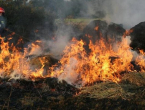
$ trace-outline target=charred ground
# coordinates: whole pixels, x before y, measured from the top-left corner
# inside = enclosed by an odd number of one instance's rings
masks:
[[[123,72],[121,82],[115,83],[109,81],[103,82],[99,82],[80,88],[74,87],[76,86],[70,85],[64,81],[60,82],[55,78],[49,78],[39,79],[35,81],[24,80],[22,79],[18,80],[8,79],[0,79],[0,108],[3,109],[40,109],[64,109],[68,110],[80,109],[84,110],[95,109],[137,109],[141,110],[145,109],[145,82],[145,73],[138,72],[134,71],[135,72]],[[87,42],[89,40],[86,36],[87,34],[92,36],[92,41],[99,40],[100,34],[105,36],[106,40],[110,39],[110,36],[117,36],[121,37],[125,33],[125,29],[118,24],[113,23],[108,25],[105,21],[96,20],[98,21],[94,21],[87,26],[82,33],[83,33],[80,38]],[[57,59],[53,58],[49,55],[37,56],[31,59],[31,63],[39,67],[40,63],[37,59],[45,56],[47,60],[51,62],[46,63],[47,68],[57,63],[58,61]],[[142,30],[134,31],[134,35],[136,35],[135,33],[142,33],[143,28],[139,28]],[[99,27],[98,30],[94,30],[95,27]],[[122,38],[116,38],[118,42]],[[142,23],[136,26],[142,26]],[[132,36],[133,32],[130,37],[136,38]],[[90,24],[94,25],[92,28]],[[141,42],[143,46],[145,44]],[[135,26],[134,29],[135,30]]]
[[[20,80],[14,81],[13,80],[9,81],[6,79],[1,79],[0,82],[0,108],[3,109],[9,109],[13,110],[18,109],[56,109],[54,110],[61,109],[71,109],[69,110],[80,109],[86,110],[93,109],[107,109],[105,110],[114,109],[138,109],[143,110],[145,107],[144,98],[145,100],[145,89],[144,91],[145,83],[145,74],[143,73],[139,73],[135,72],[133,73],[127,73],[123,77],[121,82],[117,84],[116,83],[108,82],[97,83],[89,86],[84,87],[80,89],[74,87],[74,86],[67,84],[65,81],[57,83],[59,82],[56,78],[52,78],[42,79],[38,81],[33,82],[31,81]]]

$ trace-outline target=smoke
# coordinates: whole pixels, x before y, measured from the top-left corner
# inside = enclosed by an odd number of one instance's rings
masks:
[[[61,54],[62,54],[65,47],[68,43],[69,41],[69,36],[63,36],[59,35],[61,36],[57,36],[56,40],[52,41],[54,40],[51,40],[47,41],[49,50],[50,50],[50,54],[55,58],[60,59],[61,58]]]
[[[76,59],[72,58],[70,58],[70,64],[66,65],[65,66],[64,72],[58,77],[59,81],[65,80],[65,82],[66,80],[68,84],[75,84],[75,82],[76,82],[79,75],[80,74],[75,73],[76,66],[78,62]]]
[[[80,12],[80,16],[83,17],[93,18],[96,17],[96,18],[103,17],[104,16],[102,6],[104,1],[102,0],[103,1],[99,0],[89,1],[85,0],[87,1],[81,1],[82,7],[81,11]]]
[[[63,24],[62,25],[58,27],[57,31],[55,32],[54,36],[50,37],[52,38],[46,39],[46,37],[42,38],[41,39],[42,42],[41,42],[43,46],[40,47],[42,47],[41,51],[39,50],[40,51],[36,54],[48,54],[53,55],[51,56],[57,59],[60,59],[63,53],[63,51],[69,42],[72,38],[75,33],[74,32],[71,26],[67,26]]]
[[[139,1],[133,0],[96,0],[92,1],[84,0],[79,0],[76,2],[69,1],[67,0],[66,3],[70,5],[67,6],[66,4],[66,7],[62,7],[60,8],[61,14],[59,12],[58,17],[65,17],[70,14],[74,11],[74,13],[78,11],[73,10],[75,9],[73,8],[80,10],[78,14],[80,18],[81,17],[90,17],[90,18],[94,17],[94,14],[97,17],[102,17],[98,12],[104,13],[105,14],[105,18],[104,19],[110,22],[113,22],[119,24],[123,24],[123,27],[127,29],[131,28],[132,27],[140,22],[144,21],[145,15],[145,11],[144,13],[145,7],[144,8],[145,1],[143,0],[137,0]],[[64,51],[63,50],[68,43],[69,41],[72,37],[77,37],[74,35],[77,35],[74,31],[72,27],[65,26],[63,27],[58,27],[57,31],[55,33],[55,40],[44,40],[45,36],[47,36],[47,34],[45,34],[41,35],[44,42],[47,42],[45,46],[43,47],[47,48],[48,47],[50,51],[50,53],[56,56],[59,56],[60,58],[60,54]],[[63,23],[62,25],[64,25]],[[78,7],[79,6],[81,7]]]
[[[65,11],[61,13],[61,16],[66,16],[67,14],[71,14],[71,12],[78,13],[77,16],[78,17],[101,18],[105,16],[105,18],[104,19],[110,22],[113,22],[119,24],[123,24],[124,28],[128,29],[143,21],[144,21],[145,15],[145,6],[144,8],[145,1],[143,0],[93,0],[78,0],[78,2],[74,2],[70,1],[68,2],[72,2],[70,6],[69,7],[65,6],[67,7]],[[79,12],[74,10],[80,10]]]
[[[141,22],[144,21],[145,15],[145,5],[144,7],[145,1],[143,0],[106,0],[103,5],[103,10],[105,11],[106,15],[105,19],[108,21],[113,22],[120,24],[123,24],[124,28],[128,29]]]
[[[89,17],[91,18],[96,12],[100,11],[101,7],[100,5],[101,1],[101,0],[90,1],[86,0],[82,1],[83,0],[73,1],[69,0],[65,0],[65,3],[63,3],[59,4],[63,7],[60,7],[59,11],[56,13],[58,18],[57,19],[61,21],[62,19],[62,23],[58,23],[54,22],[52,26],[48,25],[48,27],[46,26],[44,30],[42,27],[43,31],[44,32],[39,34],[41,35],[34,35],[37,36],[43,43],[43,49],[39,48],[37,50],[39,51],[34,51],[30,54],[35,54],[39,55],[43,53],[48,54],[46,53],[52,54],[54,58],[60,59],[64,49],[71,39],[72,37],[76,37],[79,36],[80,32],[73,24],[68,26],[64,21],[63,23],[63,19],[69,15],[71,15],[75,17]],[[57,5],[52,2],[51,4],[51,1],[46,9],[51,7]],[[50,27],[57,27],[57,29],[55,28],[53,32],[49,31],[49,30]],[[66,6],[64,8],[63,5],[64,5]],[[48,40],[48,36],[50,37]],[[49,50],[49,52],[47,51],[45,50]],[[54,19],[56,18],[51,18]],[[51,20],[54,21],[56,20]],[[44,21],[47,22],[49,21]],[[66,5],[64,4],[68,4]],[[48,30],[47,32],[47,28]],[[52,40],[51,38],[52,36]]]
[[[129,46],[131,42],[131,37],[129,36],[124,37],[126,38],[122,38],[126,40],[124,41],[127,41],[127,44],[123,44],[126,43],[122,41],[121,43],[124,45],[127,45],[128,46],[128,50],[126,50],[127,53],[127,51],[132,53],[133,57],[132,55],[132,61],[134,61],[138,58],[142,56],[142,54],[140,54],[136,51],[135,50],[131,50],[131,48]],[[116,53],[119,48],[117,42],[114,42],[113,47],[113,51],[116,51]],[[119,44],[119,46],[120,46],[120,45]]]

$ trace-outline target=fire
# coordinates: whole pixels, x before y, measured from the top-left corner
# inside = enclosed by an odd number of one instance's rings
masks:
[[[83,47],[85,45],[83,41],[78,41],[74,39],[73,40],[73,44],[65,48],[64,54],[60,62],[62,66],[58,69],[53,72],[52,76],[55,76],[55,74],[58,78],[63,79],[70,81],[73,79],[75,80],[74,82],[80,81],[81,79],[81,83],[86,84],[90,84],[96,81],[104,81],[111,80],[115,82],[118,82],[120,79],[120,72],[128,70],[132,70],[130,68],[130,63],[132,59],[132,53],[131,53],[129,45],[127,45],[127,41],[123,37],[123,42],[119,44],[118,45],[117,50],[113,50],[113,47],[110,45],[105,44],[104,38],[95,43],[97,44],[93,44],[91,41],[89,47],[91,49],[91,53],[88,55]],[[112,61],[110,60],[114,57],[115,58],[117,58]]]
[[[43,50],[42,48],[43,45],[42,45],[42,42],[40,40],[36,40],[36,41],[31,43],[30,45],[29,44],[27,50],[25,52],[28,53],[29,55],[35,55],[35,54],[38,55],[39,52],[41,54]],[[30,51],[29,50],[30,50]],[[28,52],[29,51],[29,52]]]
[[[124,38],[123,36],[122,41],[123,42],[115,43],[114,44],[114,45],[106,43],[105,39],[101,39],[94,44],[90,41],[89,47],[91,51],[88,55],[84,48],[85,43],[82,40],[80,41],[73,39],[71,45],[66,47],[65,51],[64,49],[64,54],[62,58],[59,63],[61,64],[61,67],[60,67],[56,69],[52,72],[51,77],[53,76],[57,77],[61,80],[66,80],[68,83],[76,85],[80,84],[82,85],[91,84],[97,81],[107,81],[109,80],[115,82],[119,82],[121,79],[121,72],[127,72],[132,71],[133,65],[130,63],[133,59],[133,53],[129,45],[130,41],[129,43],[128,37]],[[145,62],[143,56],[143,52],[142,55],[138,55],[136,59],[137,64],[142,66],[142,70],[144,66],[145,68]]]
[[[4,42],[4,38],[0,38],[1,42],[0,49],[1,47],[0,58],[0,77],[3,78],[8,78],[21,79],[19,78],[34,80],[38,78],[55,77],[56,77],[60,80],[66,80],[68,83],[76,85],[82,85],[80,86],[91,84],[98,81],[108,81],[119,82],[121,79],[121,73],[123,72],[125,73],[133,70],[134,66],[131,63],[133,60],[136,62],[136,65],[140,66],[142,72],[143,71],[145,70],[145,59],[144,57],[145,53],[142,51],[140,51],[141,54],[136,56],[135,59],[134,58],[134,54],[129,45],[129,37],[122,37],[122,42],[114,42],[112,45],[107,42],[102,38],[94,43],[90,40],[89,46],[90,52],[88,54],[84,47],[86,45],[84,41],[82,40],[79,41],[74,38],[66,48],[65,47],[64,53],[58,64],[53,66],[49,68],[47,73],[44,73],[44,66],[45,68],[46,61],[45,57],[40,58],[39,61],[42,64],[39,68],[34,65],[31,64],[29,60],[26,56],[32,55],[38,53],[36,52],[42,53],[41,50],[42,42],[40,41],[35,41],[37,42],[30,44],[27,49],[25,47],[24,52],[20,52],[13,44],[10,47],[8,42]],[[92,37],[88,35],[89,39],[90,38]]]
[[[42,77],[44,64],[45,60],[44,59],[40,59],[41,64],[42,62],[42,67],[40,69],[36,69],[31,65],[30,64],[30,63],[26,57],[30,52],[27,51],[30,49],[25,49],[24,53],[18,51],[20,50],[18,49],[14,46],[13,47],[13,43],[10,47],[8,42],[4,42],[4,40],[5,39],[1,38],[1,42],[0,49],[1,47],[0,58],[0,77],[4,78],[8,78],[21,79],[19,78],[27,79],[31,79],[35,78],[34,79],[38,77]]]
[[[98,31],[99,27],[98,25],[97,28],[96,26],[94,30]]]
[[[139,64],[140,68],[141,72],[145,72],[145,54],[141,49],[140,51],[141,55],[139,56],[137,56],[136,60],[135,60],[138,66]]]

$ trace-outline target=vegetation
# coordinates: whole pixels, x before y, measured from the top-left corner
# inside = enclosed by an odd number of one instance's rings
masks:
[[[57,29],[61,27],[61,25],[66,25],[66,27],[72,27],[74,32],[77,33],[81,33],[85,26],[92,20],[100,18],[104,16],[104,15],[103,11],[96,9],[95,2],[101,3],[105,0],[102,1],[98,0],[73,0],[69,1],[63,0],[30,0],[28,3],[28,0],[0,0],[0,6],[4,8],[6,13],[5,12],[5,16],[7,20],[7,28],[5,32],[1,35],[6,37],[7,39],[10,34],[10,38],[13,34],[13,41],[11,41],[15,44],[21,36],[23,39],[24,43],[44,37],[50,38],[55,35],[54,34]],[[94,8],[93,9],[93,13],[91,14],[87,14],[87,13],[89,6],[88,4],[95,4],[91,6]],[[75,36],[77,35],[73,35],[71,36]]]
[[[13,79],[0,79],[0,110],[9,109],[13,110],[18,109],[40,109],[44,110],[55,109],[73,110],[108,109],[108,110],[113,109],[134,109],[145,110],[145,73],[135,72],[130,72],[128,73],[122,73],[122,78],[121,82],[117,83],[109,82],[97,82],[91,85],[84,87],[80,89],[68,84],[63,80],[60,84],[56,78],[48,78],[40,79],[34,82],[33,81],[19,80],[13,81]],[[101,24],[107,24],[102,21],[98,21],[106,15],[101,9],[99,9],[95,6],[95,2],[102,3],[106,0],[73,0],[69,1],[61,0],[30,0],[30,3],[26,0],[0,0],[0,7],[2,7],[6,10],[5,16],[7,20],[7,28],[4,33],[4,36],[16,38],[12,43],[16,42],[21,36],[25,42],[37,39],[36,33],[37,34],[43,35],[43,31],[47,36],[46,32],[50,34],[55,32],[57,28],[54,27],[56,26],[59,28],[65,28],[70,26],[77,32],[83,35],[78,37],[82,38],[89,33],[89,35],[94,33],[94,38],[96,38],[96,35],[101,33],[104,28],[108,30],[105,33],[105,35],[121,35],[118,33],[124,33],[125,30],[119,25],[115,24],[112,24],[108,26]],[[95,22],[100,22],[99,28],[101,26],[99,33],[96,33],[95,27],[91,27],[88,25],[84,30],[84,28],[91,20],[97,20],[91,23],[95,24]],[[59,61],[46,55],[47,65],[46,63],[46,68],[50,67]],[[131,36],[141,36],[140,38],[144,39],[144,30],[141,31],[134,28],[135,33],[131,33]],[[38,60],[40,56],[30,59],[30,63],[39,67],[40,61]],[[136,46],[138,42],[140,43],[141,41],[132,37],[132,41],[139,41],[133,44],[133,49],[140,48]],[[91,3],[93,13],[88,13],[88,7]],[[144,41],[143,39],[141,47],[145,50]],[[60,27],[63,23],[64,27]]]
[[[20,0],[15,1],[11,0],[6,0],[8,1],[0,1],[1,7],[3,7],[5,10],[5,16],[7,20],[7,26],[8,32],[4,32],[6,33],[11,32],[9,33],[14,32],[18,34],[17,38],[18,36],[22,36],[28,39],[30,39],[30,37],[34,39],[35,36],[34,35],[36,31],[35,31],[37,28],[38,27],[42,26],[41,27],[45,24],[45,20],[46,21],[50,22],[48,24],[50,25],[53,21],[53,15],[45,11],[46,10],[42,7],[34,7],[30,4],[25,4]]]
[[[145,108],[145,74],[143,73],[138,73],[136,72],[132,73],[128,73],[123,77],[121,82],[117,84],[112,82],[102,82],[98,83],[85,87],[84,86],[81,90],[69,85],[65,82],[58,83],[56,79],[54,78],[41,79],[41,80],[35,82],[29,81],[19,80],[14,82],[10,80],[8,85],[7,80],[1,79],[0,80],[0,109],[9,109],[14,110],[18,109],[21,110],[25,109],[54,110],[61,110],[59,109],[66,110],[97,110],[95,109],[104,110],[109,110],[111,109],[116,110],[121,109],[133,110],[131,109],[140,110],[144,110]]]

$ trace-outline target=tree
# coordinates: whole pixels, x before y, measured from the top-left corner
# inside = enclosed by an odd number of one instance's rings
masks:
[[[29,4],[25,4],[26,0],[17,0],[15,1],[11,0],[7,0],[4,2],[5,1],[0,1],[1,6],[5,9],[6,13],[5,16],[7,19],[7,27],[11,30],[19,34],[28,38],[32,37],[31,36],[31,33],[35,30],[37,26],[43,25],[46,18],[49,18],[45,16],[52,16],[49,12],[49,14],[45,12],[44,8],[42,7],[33,7]]]

